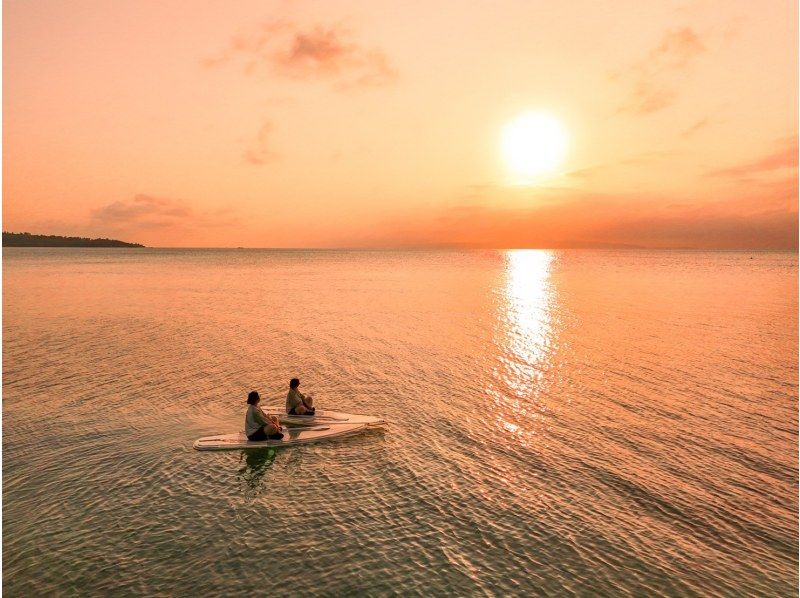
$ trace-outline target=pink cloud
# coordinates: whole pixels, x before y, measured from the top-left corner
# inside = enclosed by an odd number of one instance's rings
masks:
[[[85,229],[104,235],[121,233],[131,235],[169,232],[180,233],[199,228],[234,226],[240,221],[230,207],[210,212],[198,212],[182,201],[143,194],[139,194],[130,199],[114,201],[91,212],[89,224]]]
[[[363,246],[411,246],[530,247],[546,248],[631,246],[655,248],[693,247],[697,248],[796,249],[798,245],[797,179],[789,178],[756,194],[743,194],[740,198],[715,201],[685,201],[666,205],[654,202],[652,197],[612,197],[581,193],[573,190],[539,191],[528,208],[507,208],[491,206],[492,193],[488,193],[481,203],[473,200],[441,210],[429,216],[406,214],[376,224],[369,232],[353,231],[349,238],[337,240],[340,244]]]
[[[628,112],[642,114],[652,113],[666,108],[674,103],[679,96],[675,79],[676,73],[686,69],[701,54],[705,51],[705,47],[697,33],[688,26],[681,29],[667,31],[658,45],[650,51],[644,59],[612,77],[626,84],[629,88],[628,96],[619,108],[619,112]]]
[[[254,141],[245,151],[242,158],[248,163],[255,165],[263,165],[277,159],[279,155],[271,149],[270,138],[274,127],[270,121],[266,121],[262,125],[259,130]]]
[[[711,119],[706,116],[696,121],[688,128],[681,132],[681,135],[684,139],[692,136],[699,131],[707,127],[711,123]]]
[[[779,142],[779,148],[766,155],[751,161],[727,168],[713,170],[707,173],[709,176],[724,177],[729,177],[737,179],[742,179],[782,169],[797,168],[798,164],[798,136],[792,136]]]
[[[243,62],[246,73],[251,74],[264,67],[274,75],[299,80],[323,80],[331,82],[337,89],[379,87],[391,84],[396,80],[398,73],[384,52],[377,48],[369,48],[356,41],[352,32],[338,25],[327,26],[317,25],[306,29],[284,21],[272,21],[263,24],[255,33],[235,36],[229,47],[221,56],[204,61],[205,66],[214,66],[234,60]]]

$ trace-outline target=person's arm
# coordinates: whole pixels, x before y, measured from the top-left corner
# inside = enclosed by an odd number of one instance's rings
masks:
[[[268,425],[273,424],[276,428],[280,429],[280,423],[277,417],[266,415],[260,407],[256,408],[257,417],[262,425]]]
[[[298,392],[303,404],[307,409],[311,409],[312,408],[310,402],[311,395],[305,395],[301,393]]]

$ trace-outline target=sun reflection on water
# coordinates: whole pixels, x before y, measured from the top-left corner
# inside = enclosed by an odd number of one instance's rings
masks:
[[[554,343],[553,294],[551,271],[554,259],[554,252],[543,250],[516,250],[506,252],[505,285],[502,290],[497,343],[500,350],[499,364],[495,369],[495,382],[489,390],[494,402],[494,417],[501,428],[524,444],[535,432],[535,423],[545,411],[544,403],[540,400],[540,396],[547,384],[546,376],[548,361]]]

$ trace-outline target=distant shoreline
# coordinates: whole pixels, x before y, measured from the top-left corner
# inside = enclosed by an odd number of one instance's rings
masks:
[[[607,251],[658,252],[726,252],[757,253],[798,253],[798,247],[749,247],[694,247],[690,246],[672,247],[650,247],[627,244],[580,244],[550,247],[492,247],[465,245],[411,245],[366,247],[362,246],[318,247],[279,247],[271,246],[253,247],[231,246],[147,246],[140,244],[105,238],[91,238],[7,232],[3,231],[2,247],[59,248],[146,248],[152,250],[187,250],[245,251],[308,252],[382,252],[389,251],[412,252],[511,251],[525,250],[544,251]]]
[[[89,247],[112,248],[142,248],[146,246],[135,243],[130,243],[118,240],[103,238],[94,239],[81,237],[72,237],[53,235],[39,235],[27,233],[15,233],[3,231],[2,236],[2,247]]]

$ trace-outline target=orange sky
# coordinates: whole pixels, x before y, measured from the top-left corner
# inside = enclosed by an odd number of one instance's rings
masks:
[[[157,1],[5,0],[3,7],[3,230],[119,238],[155,246],[233,246],[256,247],[454,245],[509,247],[603,246],[797,248],[798,15],[795,1],[596,2],[582,1],[435,2]],[[532,186],[511,185],[498,148],[502,126],[527,110],[547,110],[559,119],[570,135],[566,162]]]

